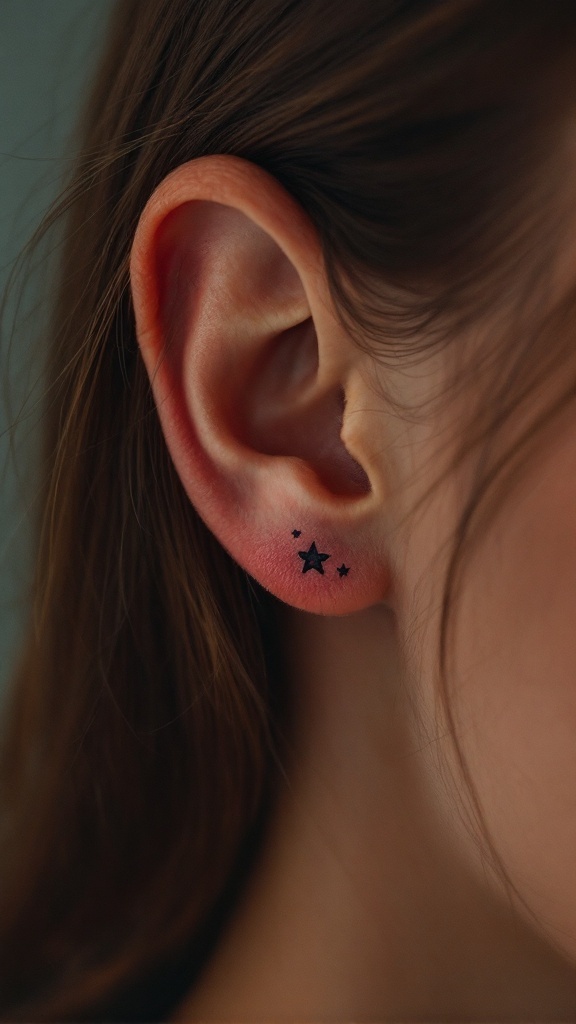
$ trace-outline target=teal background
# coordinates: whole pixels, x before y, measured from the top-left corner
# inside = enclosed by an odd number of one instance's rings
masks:
[[[0,0],[0,294],[4,294],[15,259],[60,191],[75,143],[73,132],[78,110],[102,47],[103,37],[113,0]],[[0,453],[0,695],[4,691],[20,641],[31,569],[30,529],[34,490],[34,458],[39,436],[38,414],[33,404],[40,399],[42,382],[31,351],[32,342],[40,338],[47,311],[41,289],[47,270],[42,265],[26,276],[26,290],[17,309],[16,292],[11,291],[1,326]]]

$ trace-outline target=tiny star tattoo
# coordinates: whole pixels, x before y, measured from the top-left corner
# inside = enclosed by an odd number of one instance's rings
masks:
[[[300,558],[304,559],[304,565],[302,570],[303,574],[312,569],[316,569],[319,573],[324,574],[322,563],[324,561],[330,557],[330,555],[323,553],[319,553],[314,542],[313,541],[308,551],[301,551],[298,553]]]
[[[350,567],[346,567],[343,563],[341,566],[337,568],[337,572],[339,573],[340,577],[347,576]]]
[[[292,532],[292,536],[295,538],[297,538],[301,535],[301,531],[299,530],[294,529]]]

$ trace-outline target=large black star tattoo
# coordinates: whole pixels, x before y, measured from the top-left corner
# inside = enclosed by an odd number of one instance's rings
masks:
[[[297,554],[305,561],[302,570],[303,574],[312,569],[316,569],[320,574],[324,574],[322,563],[330,557],[330,555],[323,553],[319,553],[314,542],[311,545],[307,552],[301,551]]]

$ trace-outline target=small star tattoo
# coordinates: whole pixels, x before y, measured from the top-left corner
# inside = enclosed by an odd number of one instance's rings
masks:
[[[337,572],[339,573],[340,577],[347,576],[350,567],[346,567],[344,563],[341,566],[337,568]]]
[[[298,553],[300,558],[304,559],[304,565],[302,570],[303,574],[312,569],[316,569],[319,573],[324,574],[322,563],[324,561],[330,557],[330,555],[323,553],[319,553],[314,542],[313,541],[308,551],[301,551]]]
[[[301,531],[299,530],[294,529],[292,532],[292,534],[294,538],[298,538],[301,534]]]

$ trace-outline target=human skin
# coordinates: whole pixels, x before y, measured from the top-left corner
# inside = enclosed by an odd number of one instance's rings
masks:
[[[463,794],[457,781],[445,791],[439,781],[437,757],[451,763],[450,743],[435,729],[432,644],[439,620],[429,610],[438,576],[424,571],[435,548],[435,525],[454,504],[440,496],[414,532],[403,566],[403,587],[414,595],[418,580],[425,581],[412,614],[423,613],[425,623],[409,672],[398,648],[398,624],[394,610],[380,605],[341,619],[287,609],[282,618],[284,641],[297,705],[289,776],[293,792],[285,791],[267,845],[228,933],[180,1020],[432,1020],[445,1021],[576,1020],[576,807],[573,788],[576,775],[576,642],[574,637],[576,540],[574,463],[576,415],[565,415],[545,457],[525,480],[470,564],[456,631],[458,683],[455,700],[460,739],[498,851],[513,880],[543,926],[540,937],[533,922],[510,913],[496,879],[484,873],[475,846],[454,813]],[[429,740],[415,726],[407,693],[416,698]]]
[[[341,436],[370,479],[372,497],[357,535],[350,529],[350,565],[362,563],[363,580],[372,564],[380,589],[357,586],[354,611],[323,596],[303,609],[301,577],[287,593],[284,561],[278,591],[284,603],[277,616],[293,707],[285,781],[248,884],[206,970],[172,1020],[306,1021],[397,1020],[479,1021],[576,1020],[576,514],[576,410],[569,408],[543,432],[531,459],[466,563],[455,615],[448,689],[460,747],[470,770],[497,854],[524,902],[510,900],[490,864],[438,701],[437,640],[449,544],[470,488],[475,461],[469,460],[445,479],[416,514],[410,511],[456,450],[465,412],[486,382],[475,376],[452,400],[431,404],[429,413],[407,416],[385,398],[393,393],[406,411],[421,411],[451,378],[450,349],[426,355],[413,368],[384,366],[349,340],[327,302],[327,287],[313,233],[303,238],[289,199],[248,169],[209,158],[210,186],[235,211],[251,212],[288,255],[302,283],[316,328],[307,341],[340,373],[351,403]],[[211,370],[211,351],[199,327],[188,322],[179,283],[172,297],[184,359],[175,364],[182,390],[171,412],[169,383],[159,374],[153,383],[168,446],[189,495],[222,542],[257,579],[259,558],[227,541],[235,519],[251,514],[279,547],[302,520],[313,530],[316,495],[295,477],[293,506],[286,507],[252,485],[250,452],[237,459],[215,405],[198,410],[187,388]],[[146,316],[146,292],[152,288],[144,256],[150,247],[179,245],[178,219],[159,243],[161,218],[206,194],[194,162],[183,169],[155,207],[153,229],[143,228],[134,250],[133,286],[140,343],[150,372],[170,319],[161,328]],[[521,427],[567,383],[566,367],[498,435],[496,456],[520,436]],[[229,302],[219,328],[219,345],[231,311],[244,312],[233,223],[225,244],[234,251],[218,272]],[[272,494],[284,487],[287,469],[279,455],[259,467]],[[462,346],[481,347],[498,329],[501,311],[460,339]],[[559,245],[557,287],[576,274],[573,250]],[[317,537],[355,513],[334,498]],[[197,467],[216,478],[210,505],[203,503]],[[218,503],[219,486],[236,486],[237,502]],[[182,238],[189,237],[194,221],[182,214]]]

